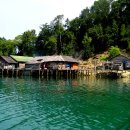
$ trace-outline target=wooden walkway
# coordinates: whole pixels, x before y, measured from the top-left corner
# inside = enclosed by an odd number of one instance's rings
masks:
[[[65,77],[67,78],[72,77],[76,77],[81,76],[79,77],[89,76],[106,77],[115,78],[126,77],[130,77],[130,70],[104,70],[88,69],[84,69],[84,68],[76,70],[68,69],[42,69],[44,70],[38,69],[30,69],[32,68],[24,69],[19,69],[21,68],[13,69],[4,69],[0,68],[0,75],[5,76],[10,76],[14,77],[21,76],[35,76],[50,77],[50,76],[57,77]]]
[[[46,77],[50,76],[57,77],[70,77],[85,76],[91,76],[95,75],[95,73],[94,69],[80,69],[76,70],[68,69],[44,69],[43,70],[39,69],[32,69],[30,68],[26,69],[22,69],[16,68],[18,69],[0,69],[0,75],[5,76],[28,76],[26,75],[31,76],[41,76]]]
[[[104,77],[117,78],[121,78],[130,77],[130,70],[99,70],[96,72],[96,76],[99,77]]]

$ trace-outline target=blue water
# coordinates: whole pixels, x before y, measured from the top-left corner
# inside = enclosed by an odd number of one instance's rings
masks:
[[[1,77],[0,80],[0,130],[63,130],[123,130],[130,130],[130,79],[118,79],[114,80],[104,79],[89,78],[79,79],[62,79],[56,80],[52,79],[32,78],[31,77],[15,78]]]

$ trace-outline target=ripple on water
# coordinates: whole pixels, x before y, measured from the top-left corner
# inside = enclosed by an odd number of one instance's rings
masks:
[[[41,80],[28,78],[24,79],[7,78],[3,78],[0,82],[0,130],[31,130],[35,129],[37,130],[54,129],[58,130],[63,129],[73,129],[77,130],[81,129],[86,130],[92,129],[97,130],[105,130],[109,129],[114,130],[120,128],[130,128],[129,122],[130,112],[129,110],[130,106],[130,88],[129,83],[124,82],[115,80],[97,80],[93,79],[89,80],[57,80]]]

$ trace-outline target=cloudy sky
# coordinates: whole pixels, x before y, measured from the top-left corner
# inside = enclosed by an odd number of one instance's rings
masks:
[[[34,29],[38,32],[37,33],[39,32],[39,26],[43,24],[48,23],[48,24],[58,15],[59,15],[63,14],[65,19],[68,18],[71,20],[76,17],[78,17],[81,11],[87,7],[91,7],[91,6],[94,2],[94,0],[0,0],[0,37],[4,37],[7,39],[14,39],[15,37],[16,36],[21,34],[25,31],[29,30]]]

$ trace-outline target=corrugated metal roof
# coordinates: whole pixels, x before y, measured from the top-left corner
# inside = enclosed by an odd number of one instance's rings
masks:
[[[27,64],[31,64],[31,63],[35,64],[38,63],[51,62],[59,62],[57,61],[62,62],[69,62],[78,63],[78,61],[72,57],[70,56],[54,55],[52,56],[45,56],[35,57],[31,60],[27,62]]]

